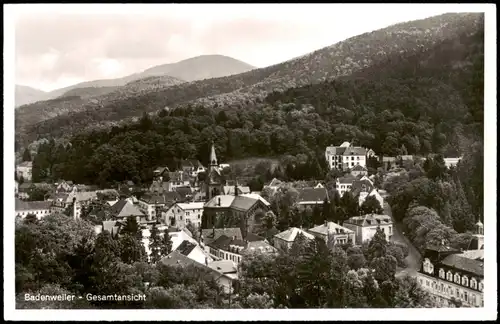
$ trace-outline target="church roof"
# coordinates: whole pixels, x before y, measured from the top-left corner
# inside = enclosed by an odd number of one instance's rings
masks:
[[[217,159],[215,149],[214,143],[212,142],[210,155],[209,160],[209,164],[213,165],[217,165]]]

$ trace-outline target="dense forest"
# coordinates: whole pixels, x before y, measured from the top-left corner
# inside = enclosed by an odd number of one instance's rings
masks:
[[[214,140],[220,162],[249,157],[271,157],[288,156],[306,161],[318,171],[310,177],[322,179],[325,171],[324,150],[327,145],[338,145],[346,140],[374,149],[378,155],[393,156],[400,154],[424,155],[436,152],[448,157],[457,157],[468,152],[475,142],[482,142],[483,124],[483,93],[484,81],[483,40],[484,32],[471,33],[466,33],[450,41],[442,42],[429,49],[407,56],[389,56],[384,62],[349,77],[269,94],[264,100],[257,102],[249,101],[237,106],[207,107],[196,105],[161,112],[156,116],[144,115],[139,121],[108,129],[77,134],[70,139],[70,144],[58,145],[52,140],[40,145],[34,160],[33,181],[65,179],[81,183],[107,185],[117,181],[130,180],[140,183],[151,181],[151,169],[160,165],[171,165],[175,159],[197,158],[206,165],[210,141]],[[52,125],[53,132],[65,132],[64,125]]]
[[[454,42],[452,51],[458,55],[468,52],[470,43],[464,45],[460,35],[469,35],[483,29],[483,14],[447,14],[431,18],[399,24],[354,37],[290,61],[232,76],[205,80],[166,87],[152,88],[140,93],[130,93],[125,88],[119,96],[106,95],[83,101],[78,97],[61,100],[41,102],[16,109],[16,131],[17,139],[22,145],[26,145],[38,137],[64,136],[89,128],[99,129],[103,126],[116,125],[128,118],[139,117],[144,111],[152,112],[187,104],[200,104],[207,107],[243,106],[248,110],[248,104],[256,106],[268,94],[273,91],[283,91],[287,89],[330,80],[344,76],[349,76],[371,67],[375,74],[381,73],[377,67],[389,58],[397,62],[397,57],[409,57],[425,48],[432,52],[434,46],[447,41]],[[453,68],[460,70],[469,68],[467,61],[458,61]],[[441,78],[431,75],[434,84],[427,83],[435,89]],[[429,57],[422,60],[422,65],[434,65],[425,62]],[[442,61],[449,65],[442,56]]]

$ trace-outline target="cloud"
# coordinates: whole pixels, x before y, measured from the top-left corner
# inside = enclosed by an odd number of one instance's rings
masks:
[[[383,27],[396,22],[430,16],[431,13],[419,13],[419,17],[412,18],[410,13],[383,11],[376,15],[368,8],[360,7],[356,12],[343,9],[342,5],[333,6],[319,5],[217,5],[117,5],[113,7],[100,5],[98,13],[82,9],[70,12],[49,8],[44,11],[19,14],[16,25],[16,82],[45,89],[68,86],[60,82],[71,80],[89,80],[125,76],[159,64],[172,63],[191,57],[208,54],[220,54],[227,55],[259,67],[275,64],[329,45],[351,36]]]

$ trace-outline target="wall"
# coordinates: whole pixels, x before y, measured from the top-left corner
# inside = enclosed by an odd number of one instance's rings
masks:
[[[37,218],[39,220],[46,216],[50,215],[50,210],[48,209],[45,209],[41,210],[28,210],[16,211],[16,217],[18,216],[24,219],[28,214],[34,214]]]

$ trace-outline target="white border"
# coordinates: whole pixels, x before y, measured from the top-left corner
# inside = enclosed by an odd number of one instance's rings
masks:
[[[481,309],[394,309],[387,310],[373,309],[350,309],[334,310],[327,309],[287,310],[116,310],[89,311],[81,310],[26,310],[15,310],[14,285],[14,223],[12,218],[7,215],[14,215],[14,200],[12,196],[14,185],[13,173],[14,165],[14,143],[12,134],[14,133],[14,45],[15,12],[19,10],[41,12],[54,10],[68,12],[117,12],[122,13],[131,11],[140,12],[143,5],[86,4],[70,5],[51,4],[35,5],[20,5],[4,5],[4,185],[4,266],[4,312],[6,320],[141,320],[325,320],[399,320],[493,320],[497,318],[496,226],[496,65],[496,9],[494,4],[424,4],[408,4],[390,5],[393,9],[410,10],[417,7],[428,6],[450,12],[485,12],[485,116],[484,185],[485,245],[487,246],[485,262],[485,279],[488,284],[484,288],[484,299],[485,307]],[[376,6],[374,10],[386,10],[383,4],[361,4],[365,6]],[[356,5],[334,4],[344,10],[349,6],[351,11]],[[250,5],[239,4],[234,6],[246,7]],[[221,6],[211,5],[210,9]],[[188,7],[193,5],[174,5]],[[305,5],[297,3],[297,7]]]

